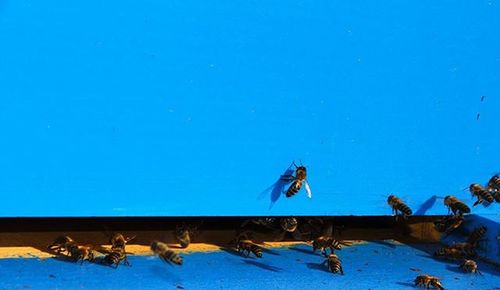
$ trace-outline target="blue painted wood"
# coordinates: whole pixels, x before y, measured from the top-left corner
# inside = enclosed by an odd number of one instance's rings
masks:
[[[0,1],[0,197],[0,216],[241,215],[372,215],[391,214],[384,200],[389,191],[402,196],[415,210],[435,195],[456,194],[465,199],[469,193],[461,191],[472,182],[483,182],[500,169],[499,130],[500,7],[492,1],[388,1],[368,3],[361,1],[288,1],[217,1],[182,1],[91,1],[62,3],[58,1]],[[307,201],[303,193],[290,200],[279,199],[270,211],[268,200],[256,200],[259,193],[273,183],[294,159],[307,165],[314,198]],[[477,214],[495,215],[497,207],[473,209]],[[425,214],[445,213],[444,206],[426,208]],[[81,204],[72,202],[80,196],[86,199]]]
[[[94,264],[85,263],[81,266],[77,264],[49,259],[0,259],[1,278],[0,287],[4,289],[134,289],[176,289],[179,285],[185,289],[365,289],[414,289],[413,280],[418,274],[426,273],[440,277],[446,289],[493,289],[500,285],[499,271],[486,265],[479,263],[483,276],[461,273],[454,262],[435,261],[426,252],[430,246],[396,246],[388,242],[380,242],[346,248],[337,253],[343,262],[344,276],[332,274],[319,264],[324,260],[319,253],[312,254],[310,247],[300,246],[294,250],[284,249],[273,250],[272,253],[264,253],[263,259],[247,258],[224,252],[188,254],[184,256],[185,264],[181,267],[169,266],[154,257],[130,257],[132,267],[119,267],[115,269]]]

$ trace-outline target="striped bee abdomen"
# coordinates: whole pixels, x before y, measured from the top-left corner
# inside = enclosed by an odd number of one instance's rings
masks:
[[[303,182],[301,180],[295,179],[297,180],[294,180],[288,189],[286,193],[286,197],[291,197],[298,193],[300,191]]]
[[[339,273],[342,275],[344,274],[343,271],[342,267],[341,262],[337,255],[333,254],[331,254],[327,257],[328,269],[333,273]]]

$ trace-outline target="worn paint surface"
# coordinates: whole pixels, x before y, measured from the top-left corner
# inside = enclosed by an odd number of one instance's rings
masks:
[[[352,246],[337,253],[343,261],[345,276],[333,275],[319,265],[323,259],[318,253],[312,254],[310,247],[302,245],[291,249],[283,248],[265,252],[263,259],[246,258],[233,253],[224,252],[196,253],[184,255],[185,263],[182,267],[168,266],[155,257],[131,257],[132,266],[114,269],[98,265],[85,263],[82,265],[50,259],[0,259],[0,287],[6,289],[74,289],[78,288],[89,289],[248,289],[413,289],[412,281],[418,274],[427,273],[440,277],[446,289],[493,289],[500,286],[499,271],[480,263],[483,276],[477,275],[463,274],[457,269],[456,264],[433,260],[424,250],[431,250],[431,246],[411,246],[395,245],[389,242],[381,242]]]
[[[498,71],[500,63],[500,5],[495,0],[467,1],[311,1],[219,1],[215,3],[197,0],[167,1],[16,1],[0,0],[0,198],[0,216],[301,215],[383,215],[391,213],[384,201],[389,192],[400,195],[416,210],[426,204],[420,214],[446,213],[441,205],[433,207],[432,196],[455,194],[468,200],[468,193],[461,191],[472,182],[483,182],[500,169],[499,128],[500,87]],[[280,199],[270,211],[268,199],[256,200],[259,193],[272,184],[293,160],[306,164],[314,197],[308,201],[303,192],[291,200]],[[495,214],[499,209],[474,208],[477,214]]]

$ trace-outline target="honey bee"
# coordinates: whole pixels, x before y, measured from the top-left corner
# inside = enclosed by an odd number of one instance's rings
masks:
[[[153,241],[150,247],[153,252],[160,257],[161,260],[165,262],[170,264],[171,263],[178,265],[182,265],[183,261],[182,257],[168,247],[167,244],[163,243],[159,241]]]
[[[308,198],[312,198],[312,193],[306,178],[307,176],[307,171],[305,166],[297,166],[294,162],[293,164],[296,168],[295,172],[295,176],[291,175],[285,175],[281,177],[281,179],[287,182],[292,182],[292,184],[291,184],[286,192],[286,197],[288,198],[293,196],[298,193],[301,189],[303,185],[304,185]]]
[[[128,261],[126,253],[124,248],[117,247],[119,248],[112,249],[110,253],[109,253],[103,258],[102,262],[107,265],[114,266],[115,268],[123,261],[125,265],[130,266],[130,264]]]
[[[477,254],[472,244],[466,243],[456,243],[449,246],[446,246],[436,251],[434,254],[435,257],[445,258],[457,260],[458,259],[468,258],[472,258],[477,257]]]
[[[458,215],[462,215],[465,213],[470,213],[470,208],[464,203],[454,196],[449,195],[444,198],[444,202],[445,206],[447,206],[449,211],[450,211],[455,215],[460,214]]]
[[[118,233],[116,233],[110,238],[111,250],[119,248],[125,250],[125,246],[129,241],[133,240],[136,236],[130,237],[125,238],[122,234]]]
[[[58,236],[54,241],[54,242],[47,247],[49,250],[54,251],[59,254],[63,253],[64,252],[69,252],[68,249],[69,246],[74,243],[75,245],[76,243],[68,236]]]
[[[470,191],[472,195],[477,197],[477,201],[472,205],[475,206],[484,202],[485,200],[488,204],[494,201],[494,198],[490,192],[482,187],[480,184],[471,184],[469,188]]]
[[[487,188],[488,190],[494,198],[497,203],[500,202],[500,176],[497,174],[496,174],[489,180]]]
[[[341,275],[345,275],[344,274],[342,266],[341,261],[336,254],[332,253],[326,257],[326,259],[323,263],[323,265],[326,264],[329,270],[333,273],[340,273]]]
[[[261,258],[263,255],[263,248],[258,245],[247,239],[238,239],[236,245],[236,251],[246,253],[247,258],[252,252],[256,257]]]
[[[446,233],[447,234],[451,233],[454,230],[461,226],[465,218],[461,215],[453,215],[451,216],[447,216],[441,219],[434,221],[434,225],[437,231]]]
[[[75,244],[71,243],[68,247],[69,254],[71,258],[72,258],[77,262],[79,261],[83,263],[83,261],[87,260],[91,262],[95,260],[95,251],[89,246],[79,246]]]
[[[468,273],[477,273],[482,274],[478,271],[478,267],[475,261],[465,259],[460,265],[459,267],[465,272]]]
[[[477,246],[479,242],[487,232],[487,228],[485,226],[481,226],[477,228],[468,236],[467,243],[475,247]]]
[[[387,202],[391,207],[396,217],[398,216],[398,212],[401,212],[401,214],[405,220],[408,216],[412,215],[412,210],[400,199],[393,195],[389,195]]]
[[[280,221],[280,225],[282,229],[283,230],[287,232],[293,232],[297,230],[298,225],[298,221],[296,218],[292,217],[287,217],[285,218],[281,218]]]
[[[429,289],[430,286],[432,286],[440,290],[444,290],[444,288],[441,283],[439,278],[435,277],[425,274],[417,276],[414,282],[415,284],[415,286],[424,286],[424,289]]]
[[[341,250],[342,248],[342,242],[339,241],[331,237],[323,236],[316,238],[312,243],[314,253],[317,249],[321,250],[322,254],[326,256],[327,254],[326,249],[328,248],[330,249],[332,254],[333,254],[335,250]]]

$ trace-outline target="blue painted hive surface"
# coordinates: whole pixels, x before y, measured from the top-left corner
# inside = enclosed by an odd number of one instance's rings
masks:
[[[498,35],[500,7],[495,1],[327,1],[217,1],[100,1],[0,1],[0,181],[0,216],[91,216],[282,215],[389,215],[384,199],[390,191],[401,196],[415,209],[435,195],[453,194],[468,200],[468,193],[461,190],[473,182],[484,182],[500,168],[499,131],[498,127],[500,42]],[[281,200],[269,211],[268,200],[256,200],[259,193],[276,180],[292,161],[306,164],[314,197],[308,201],[301,192],[294,200]],[[69,206],[67,199],[84,196],[88,201],[85,206]],[[476,214],[495,215],[499,210],[476,208]],[[425,214],[443,214],[446,210],[432,205]]]
[[[435,247],[431,245],[396,245],[389,242],[371,242],[346,248],[337,252],[343,263],[345,275],[335,275],[327,271],[325,267],[320,265],[323,260],[319,253],[313,253],[310,246],[301,245],[290,248],[279,248],[265,251],[263,259],[247,258],[231,252],[193,253],[184,256],[185,263],[180,267],[169,266],[155,257],[144,256],[130,257],[131,267],[120,266],[116,269],[95,264],[78,264],[51,259],[0,259],[0,287],[4,289],[75,289],[79,288],[92,289],[414,289],[413,280],[417,275],[427,273],[441,278],[445,289],[498,289],[500,285],[500,272],[487,264],[478,263],[483,275],[465,274],[458,269],[456,262],[450,262],[434,260],[428,253]]]

